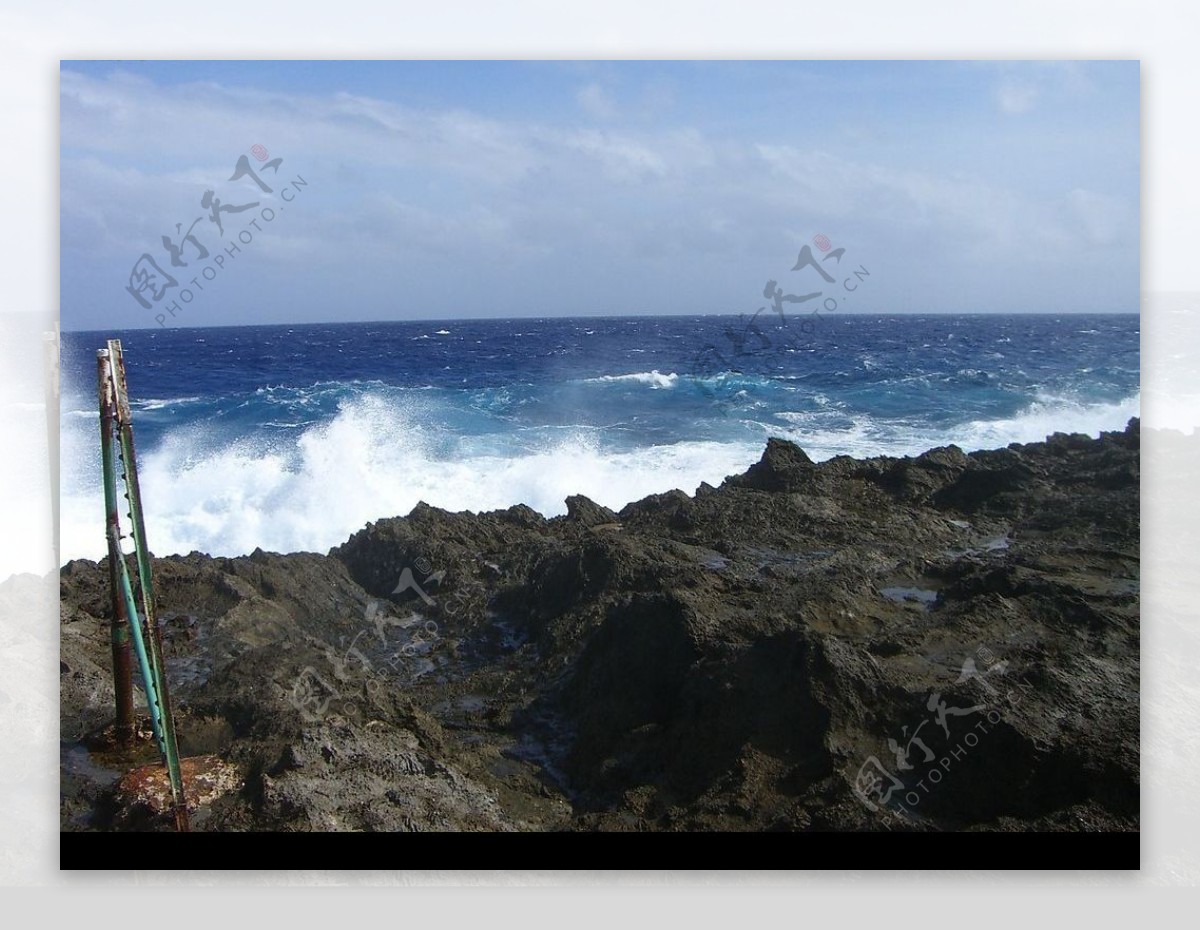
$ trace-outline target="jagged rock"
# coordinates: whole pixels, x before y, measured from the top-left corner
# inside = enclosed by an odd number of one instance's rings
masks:
[[[567,519],[588,527],[593,527],[599,525],[616,523],[620,520],[615,513],[608,508],[600,505],[581,495],[574,495],[566,498],[567,514]]]
[[[1139,813],[1139,423],[1094,439],[1070,435],[967,455],[952,445],[912,458],[835,459],[817,465],[795,444],[772,439],[758,463],[719,486],[654,495],[613,512],[583,497],[569,498],[567,517],[548,520],[525,506],[476,515],[419,505],[409,516],[377,520],[329,553],[210,558],[199,553],[155,560],[160,619],[181,738],[190,753],[217,754],[245,784],[207,803],[196,830],[881,829],[882,810],[891,810],[890,829],[1137,830]],[[110,722],[107,565],[76,560],[61,571],[63,829],[119,829],[119,765],[87,754],[81,738]],[[896,789],[887,803],[862,790],[872,779]],[[918,787],[932,765],[942,770],[934,791]],[[907,798],[914,817],[897,810],[896,798]]]
[[[730,483],[736,486],[766,491],[795,491],[805,488],[816,470],[816,466],[802,449],[790,441],[771,438],[761,459],[742,476],[732,479]]]

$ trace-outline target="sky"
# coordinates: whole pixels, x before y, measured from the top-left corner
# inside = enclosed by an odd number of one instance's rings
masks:
[[[1139,66],[1137,62],[670,62],[64,61],[61,66],[61,319],[67,330],[485,317],[751,313],[763,305],[767,281],[796,297],[820,292],[846,312],[1137,312],[1139,301]],[[856,268],[869,271],[871,287],[851,295],[841,284]],[[799,261],[805,247],[835,283]]]

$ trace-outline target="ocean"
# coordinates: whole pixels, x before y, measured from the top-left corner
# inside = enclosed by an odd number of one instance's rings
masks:
[[[63,333],[62,342],[61,559],[99,558],[105,553],[94,352],[119,337],[125,352],[149,542],[154,554],[328,551],[371,520],[406,514],[420,501],[451,510],[489,510],[524,503],[548,516],[564,513],[566,496],[579,493],[615,509],[652,493],[718,483],[754,463],[772,435],[796,441],[816,461],[835,456],[911,455],[952,443],[968,451],[1040,440],[1050,433],[1118,429],[1139,412],[1139,315],[839,315],[786,317],[638,317],[420,321]]]

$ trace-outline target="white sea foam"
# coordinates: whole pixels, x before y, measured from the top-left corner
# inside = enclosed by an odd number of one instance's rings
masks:
[[[679,380],[679,375],[675,373],[662,374],[657,369],[649,372],[641,372],[618,375],[606,375],[590,379],[586,379],[587,383],[628,382],[634,382],[646,384],[655,389],[670,388],[675,386]]]
[[[130,404],[135,408],[145,410],[155,410],[192,403],[200,402],[201,398],[197,396],[191,396],[189,397],[158,399],[152,398],[139,401],[135,401]]]
[[[141,452],[139,462],[149,541],[155,553],[164,555],[198,550],[216,555],[242,555],[258,547],[275,551],[326,551],[372,520],[408,513],[420,500],[450,510],[491,510],[523,502],[549,517],[565,512],[565,497],[581,493],[615,510],[646,495],[676,488],[692,493],[703,480],[715,485],[728,475],[742,472],[760,457],[766,437],[773,435],[793,439],[818,461],[837,455],[915,455],[932,447],[953,443],[968,450],[1041,440],[1054,431],[1089,433],[1121,428],[1140,411],[1138,394],[1116,404],[1085,405],[1046,396],[1010,419],[965,423],[947,430],[850,413],[836,406],[783,415],[772,424],[745,419],[744,438],[736,442],[691,441],[618,452],[605,445],[603,431],[575,428],[548,430],[541,444],[519,449],[504,436],[460,437],[422,425],[437,421],[420,401],[370,394],[345,402],[333,420],[266,439],[224,442],[200,426],[176,429],[156,448]],[[103,513],[94,424],[77,419],[62,422],[62,558],[98,558],[103,552]]]
[[[537,451],[497,455],[493,443],[448,442],[414,424],[420,419],[392,402],[369,397],[346,403],[333,421],[268,445],[244,441],[224,446],[200,428],[175,431],[161,446],[138,457],[150,548],[161,555],[197,550],[216,555],[242,555],[258,547],[275,551],[326,551],[372,520],[407,513],[420,501],[451,510],[491,510],[524,502],[547,516],[565,513],[565,497],[580,493],[615,509],[649,494],[679,488],[692,492],[703,480],[717,485],[726,475],[743,471],[762,454],[759,443],[686,442],[625,452],[604,451],[588,431],[567,431]],[[103,552],[103,507],[93,429],[63,430],[62,558],[98,558]]]
[[[968,450],[998,447],[1014,442],[1025,443],[1036,442],[1055,432],[1086,434],[1096,438],[1100,432],[1123,429],[1131,417],[1141,417],[1140,392],[1115,403],[1082,404],[1076,401],[1048,396],[1041,397],[1016,416],[1006,419],[973,421],[963,428],[957,444]]]
[[[797,443],[815,460],[819,461],[841,454],[863,457],[882,455],[917,455],[933,447],[954,444],[967,451],[1004,447],[1013,442],[1025,443],[1041,441],[1054,432],[1081,433],[1096,437],[1101,431],[1122,430],[1131,418],[1140,416],[1140,393],[1114,403],[1087,404],[1049,396],[1039,398],[1013,417],[993,420],[974,420],[944,430],[904,420],[882,420],[837,409],[779,414],[788,426],[775,432],[763,425],[764,435],[774,433]]]

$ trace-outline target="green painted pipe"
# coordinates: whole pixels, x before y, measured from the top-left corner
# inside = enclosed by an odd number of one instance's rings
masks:
[[[161,749],[165,758],[174,801],[177,830],[188,831],[188,821],[180,758],[157,624],[149,548],[146,539],[133,439],[132,422],[122,350],[119,340],[108,340],[112,369],[121,455],[125,471],[124,475],[135,546],[143,609],[144,637],[151,672],[153,676],[162,729]]]
[[[106,512],[106,530],[111,576],[119,587],[128,621],[127,626],[131,634],[141,673],[155,737],[159,744],[160,752],[165,752],[165,744],[154,677],[151,670],[142,635],[140,621],[125,560],[120,548],[119,522],[116,518],[117,496],[112,437],[103,427],[112,428],[111,418],[102,417],[102,441],[101,445],[103,484]],[[102,411],[112,401],[102,396]],[[101,358],[106,362],[111,358],[111,351]],[[114,686],[119,689],[123,683],[115,681]]]
[[[118,568],[122,592],[130,622],[129,627],[143,682],[151,717],[154,733],[161,754],[166,755],[166,744],[156,684],[157,678],[152,672],[148,657],[141,626],[141,619],[138,613],[126,564],[124,558],[120,556],[119,541],[114,538],[114,533],[110,532],[110,559],[113,552],[117,552]]]

